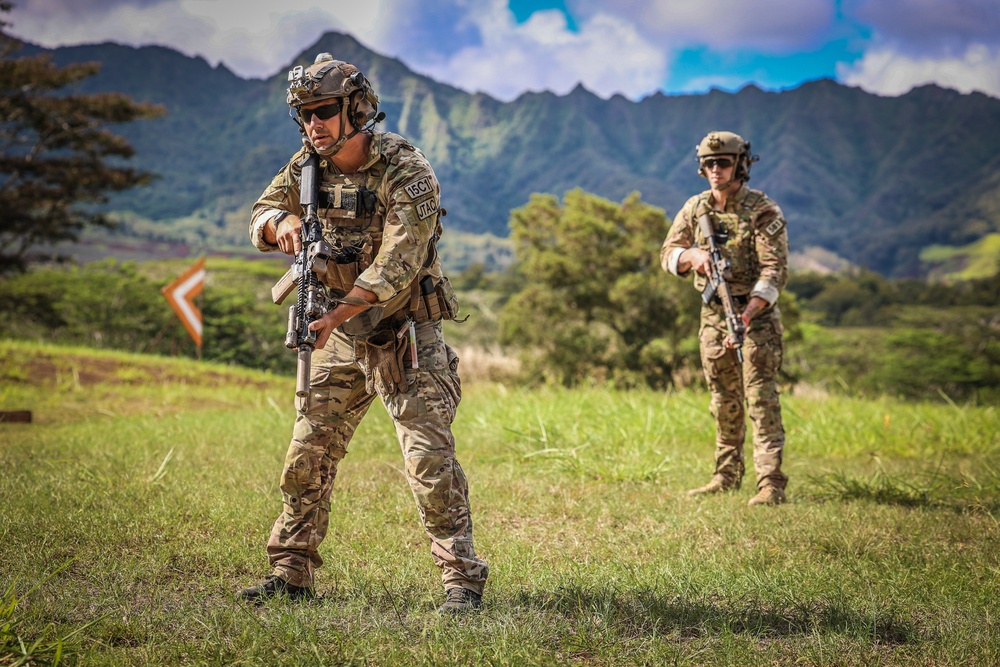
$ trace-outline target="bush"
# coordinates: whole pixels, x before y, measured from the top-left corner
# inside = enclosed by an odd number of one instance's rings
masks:
[[[163,274],[174,276],[184,267],[177,262],[142,265],[107,260],[77,267],[39,267],[0,283],[0,336],[164,355],[195,352],[194,344],[161,293]],[[293,355],[283,344],[288,311],[271,303],[268,290],[282,270],[275,264],[268,267],[257,261],[209,260],[205,291],[200,298],[204,324],[202,358],[219,361],[265,370],[290,373],[294,368]],[[149,278],[149,273],[162,275],[160,280]]]
[[[512,214],[511,227],[519,272],[525,285],[508,301],[500,317],[501,342],[524,349],[524,365],[540,376],[567,386],[594,379],[628,387],[644,383],[658,388],[672,384],[674,374],[687,364],[693,364],[683,340],[698,335],[698,296],[690,285],[667,276],[659,266],[659,249],[669,227],[663,211],[642,203],[635,192],[618,205],[578,189],[567,193],[561,205],[552,195],[533,195],[529,203]]]

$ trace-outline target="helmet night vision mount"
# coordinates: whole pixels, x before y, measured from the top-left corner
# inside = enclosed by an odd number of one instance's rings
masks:
[[[329,53],[324,52],[317,55],[313,64],[306,67],[299,65],[288,71],[288,85],[286,101],[290,108],[289,112],[308,142],[308,137],[299,110],[302,106],[326,100],[339,99],[343,100],[348,113],[340,115],[341,135],[335,146],[320,153],[326,155],[335,154],[350,138],[384,119],[385,114],[378,112],[379,99],[368,80],[356,66],[336,59]],[[353,129],[348,133],[348,122]]]

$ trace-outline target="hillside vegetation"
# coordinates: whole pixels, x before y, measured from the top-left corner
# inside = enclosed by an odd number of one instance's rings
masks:
[[[429,157],[442,183],[448,228],[505,237],[510,210],[524,205],[532,193],[560,194],[577,187],[617,202],[634,192],[672,216],[688,196],[703,189],[705,183],[695,174],[694,145],[711,129],[732,129],[749,139],[762,160],[754,167],[751,185],[765,190],[782,206],[788,218],[793,250],[824,249],[844,261],[888,275],[919,276],[936,267],[936,261],[921,262],[921,252],[928,246],[962,247],[1000,229],[1000,100],[927,86],[895,98],[876,96],[826,80],[810,82],[790,91],[766,92],[750,86],[736,93],[668,96],[657,94],[634,103],[619,96],[604,100],[579,87],[567,95],[528,93],[507,104],[481,94],[470,94],[411,72],[404,63],[369,51],[348,35],[329,33],[288,64],[308,63],[321,50],[357,64],[373,81],[387,116],[384,128],[403,133]],[[52,53],[58,63],[98,61],[103,72],[81,85],[88,92],[119,90],[138,100],[166,105],[166,117],[121,128],[137,150],[136,166],[161,174],[153,185],[118,197],[112,205],[122,216],[122,233],[152,239],[181,241],[198,248],[246,247],[245,228],[249,206],[299,144],[299,131],[286,114],[284,70],[265,80],[242,80],[227,70],[161,47],[136,48],[104,44],[59,48]]]

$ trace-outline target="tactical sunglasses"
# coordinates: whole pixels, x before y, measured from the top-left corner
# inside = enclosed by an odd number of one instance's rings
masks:
[[[732,159],[726,158],[709,158],[704,160],[703,165],[706,170],[710,170],[717,166],[721,169],[727,169],[733,166],[734,162]]]
[[[304,124],[310,123],[314,114],[321,120],[328,120],[338,115],[341,111],[343,107],[342,103],[338,102],[309,109],[301,108],[298,111],[300,117]]]

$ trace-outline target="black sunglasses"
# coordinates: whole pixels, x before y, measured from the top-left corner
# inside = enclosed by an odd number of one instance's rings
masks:
[[[342,103],[338,102],[309,109],[302,108],[298,110],[299,115],[303,123],[307,124],[311,122],[313,115],[317,116],[321,120],[328,120],[338,115],[341,111],[343,107]]]
[[[726,158],[709,158],[703,161],[703,165],[706,170],[709,170],[717,166],[721,169],[727,169],[733,166],[734,162],[732,159]]]

